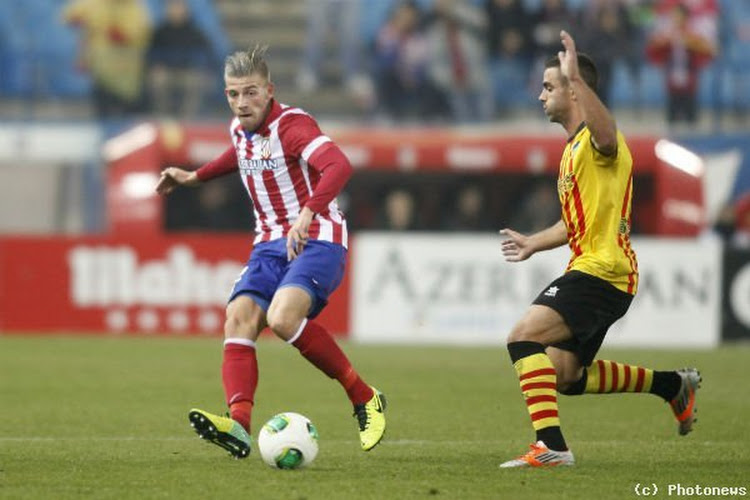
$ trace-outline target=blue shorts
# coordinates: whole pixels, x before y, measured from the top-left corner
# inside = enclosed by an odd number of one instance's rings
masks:
[[[338,244],[310,239],[296,259],[287,261],[286,238],[280,238],[275,240],[257,244],[251,253],[248,263],[236,281],[228,302],[234,300],[238,295],[247,294],[266,312],[277,290],[284,287],[293,286],[304,289],[310,296],[313,303],[307,317],[312,318],[318,315],[327,304],[329,296],[338,286],[342,280],[346,264],[347,252],[346,248]]]

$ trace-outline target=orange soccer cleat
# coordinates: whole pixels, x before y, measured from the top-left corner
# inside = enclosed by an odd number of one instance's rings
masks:
[[[679,424],[678,429],[679,435],[685,435],[692,431],[693,424],[698,421],[695,416],[697,409],[695,404],[696,394],[702,380],[701,376],[698,370],[694,368],[685,368],[677,371],[682,380],[681,386],[677,394],[669,403],[675,416]]]
[[[543,441],[538,441],[530,445],[530,451],[523,455],[513,460],[507,461],[501,464],[499,468],[528,467],[542,467],[565,466],[571,466],[575,464],[574,456],[571,451],[555,451],[548,448]]]

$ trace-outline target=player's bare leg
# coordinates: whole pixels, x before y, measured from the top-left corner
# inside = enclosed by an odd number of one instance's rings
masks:
[[[306,290],[299,287],[290,286],[278,290],[269,308],[268,315],[269,325],[274,333],[297,348],[306,359],[328,376],[339,381],[354,407],[354,415],[358,421],[362,449],[368,451],[377,445],[384,435],[386,423],[384,413],[386,406],[385,396],[374,388],[366,384],[355,370],[346,356],[326,329],[316,322],[306,319],[313,303]]]
[[[189,412],[189,421],[199,436],[225,449],[237,458],[243,458],[249,455],[252,445],[252,439],[250,435],[251,417],[258,380],[258,372],[255,343],[260,331],[265,327],[265,312],[249,295],[238,295],[227,307],[227,316],[225,324],[224,356],[222,366],[222,377],[229,414],[227,418],[195,408]]]

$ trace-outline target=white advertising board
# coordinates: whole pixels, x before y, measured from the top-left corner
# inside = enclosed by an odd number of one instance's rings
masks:
[[[383,233],[359,232],[353,257],[352,330],[354,339],[365,342],[481,344],[500,344],[531,302],[549,283],[563,272],[570,255],[567,247],[540,253],[522,263],[508,263],[503,260],[500,250],[501,237],[489,234]],[[638,255],[640,271],[640,290],[627,315],[610,329],[606,344],[622,346],[709,347],[719,343],[719,331],[721,244],[714,240],[672,240],[639,238],[632,243]]]

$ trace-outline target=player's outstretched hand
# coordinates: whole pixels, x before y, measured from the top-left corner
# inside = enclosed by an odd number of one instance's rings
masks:
[[[519,262],[527,259],[534,253],[529,244],[529,239],[528,237],[509,228],[506,228],[499,231],[499,234],[507,237],[501,244],[501,251],[507,262]]]
[[[197,185],[199,182],[195,173],[174,167],[168,167],[162,171],[159,181],[156,187],[156,191],[158,194],[165,195],[171,193],[178,185],[189,186]]]

